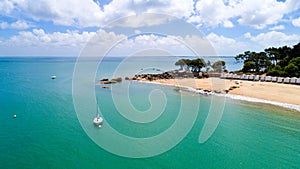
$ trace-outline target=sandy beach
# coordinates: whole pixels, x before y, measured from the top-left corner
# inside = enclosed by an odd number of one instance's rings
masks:
[[[192,87],[192,88],[205,90],[216,91],[215,92],[228,90],[229,95],[230,94],[238,95],[255,98],[284,103],[292,104],[300,106],[300,86],[298,85],[285,84],[268,82],[242,81],[244,80],[228,80],[216,78],[195,79],[189,78],[182,79],[165,79],[155,80],[151,82],[165,84],[176,85]]]

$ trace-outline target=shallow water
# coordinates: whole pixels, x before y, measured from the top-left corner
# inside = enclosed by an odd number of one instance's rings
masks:
[[[118,156],[107,152],[92,141],[81,127],[74,109],[72,94],[72,79],[75,60],[62,58],[50,59],[42,59],[18,60],[14,59],[0,59],[0,168],[300,168],[300,113],[298,112],[270,105],[227,99],[222,118],[216,130],[210,139],[203,144],[198,144],[198,138],[202,128],[211,104],[211,97],[204,97],[189,93],[183,93],[185,99],[191,101],[200,97],[200,107],[196,121],[191,130],[181,142],[170,150],[160,155],[148,158],[135,159]],[[95,90],[99,103],[99,107],[106,120],[104,125],[108,123],[119,132],[136,138],[148,137],[159,134],[173,124],[177,117],[182,94],[175,91],[172,87],[132,82],[130,86],[130,99],[135,108],[142,111],[147,110],[150,105],[148,98],[150,92],[156,89],[164,92],[167,102],[163,114],[154,122],[147,124],[141,124],[128,121],[120,115],[113,104],[111,96],[111,90],[104,89],[99,86],[95,86]],[[121,60],[107,60],[100,66],[97,78],[110,77],[114,68]],[[116,94],[123,98],[127,82],[123,82],[114,86],[117,90]],[[57,75],[56,81],[49,78],[53,74]],[[145,147],[146,151],[152,147]],[[12,118],[15,113],[17,118]]]

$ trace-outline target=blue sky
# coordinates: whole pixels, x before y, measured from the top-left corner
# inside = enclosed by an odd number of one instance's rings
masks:
[[[155,48],[172,49],[180,55],[190,55],[186,50],[180,51],[172,37],[186,41],[192,41],[203,36],[210,42],[218,55],[235,55],[246,50],[260,51],[271,46],[279,47],[285,45],[291,46],[300,42],[300,0],[294,0],[216,0],[201,0],[197,1],[189,0],[100,0],[62,0],[58,1],[48,0],[1,0],[0,5],[0,56],[77,56],[90,39],[98,34],[104,43],[123,38],[123,43],[115,48],[113,55],[125,55],[137,49]],[[150,18],[151,23],[141,17],[124,23],[107,28],[106,25],[122,17],[133,16],[142,16],[144,13],[155,13],[171,15],[193,26],[202,33],[196,35],[183,25],[172,21],[168,26],[162,18]],[[149,33],[152,30],[168,32],[167,36],[161,36]],[[128,37],[133,34],[138,34],[133,39]],[[142,34],[146,29],[148,34]]]

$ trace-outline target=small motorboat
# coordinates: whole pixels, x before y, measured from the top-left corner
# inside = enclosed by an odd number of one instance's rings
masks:
[[[56,77],[57,76],[53,75],[52,74],[51,79],[56,79]]]

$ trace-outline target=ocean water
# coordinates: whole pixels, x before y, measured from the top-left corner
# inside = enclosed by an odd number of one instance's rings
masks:
[[[163,91],[167,102],[164,108],[163,114],[152,123],[142,124],[129,121],[119,114],[112,96],[112,89],[103,89],[101,85],[95,85],[94,89],[98,100],[98,105],[105,119],[103,131],[108,123],[119,132],[132,137],[141,138],[154,136],[166,130],[173,124],[177,117],[182,95],[187,101],[200,100],[198,115],[191,129],[180,143],[164,153],[148,158],[129,158],[116,155],[105,150],[91,139],[82,127],[75,110],[73,102],[72,87],[73,73],[76,59],[72,58],[0,58],[0,169],[19,168],[140,168],[239,168],[300,168],[300,112],[266,104],[249,102],[227,99],[221,120],[214,134],[203,144],[198,143],[198,138],[211,105],[211,98],[190,93],[179,93],[171,87],[145,83],[123,81],[122,83],[111,85],[115,90],[116,97],[122,98],[129,87],[131,104],[138,110],[145,112],[151,105],[148,99],[151,91],[158,90]],[[105,58],[99,66],[96,79],[109,78],[119,75],[130,75],[137,72],[157,72],[144,62],[151,63],[151,59],[147,60],[139,58],[131,60],[123,67],[119,66],[123,58]],[[175,67],[169,64],[170,58],[160,60],[161,66],[159,71]],[[49,77],[54,73],[58,78],[53,80]],[[139,69],[133,72],[129,71],[134,67]],[[103,130],[91,128],[97,132]],[[152,147],[143,147],[150,151]],[[17,118],[12,118],[15,113]],[[94,62],[92,59],[86,62]],[[121,71],[116,71],[119,67]],[[133,149],[131,151],[141,151]]]

